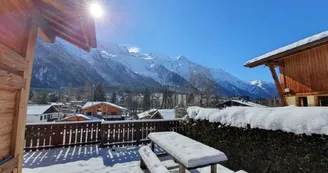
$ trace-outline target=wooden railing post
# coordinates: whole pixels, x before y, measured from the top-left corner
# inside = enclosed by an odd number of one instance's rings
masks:
[[[100,146],[103,147],[104,146],[105,136],[105,130],[108,130],[105,128],[106,124],[100,123],[100,129],[101,129],[99,133],[100,133]]]
[[[55,124],[53,125],[55,134],[54,137],[54,144],[53,142],[54,146],[55,147],[59,147],[60,145],[60,141],[63,141],[59,138],[61,137],[60,133],[61,127],[60,129],[60,124]]]
[[[135,131],[135,135],[136,145],[139,146],[141,138],[142,138],[142,128],[141,124],[143,123],[139,122],[135,122],[134,125]]]

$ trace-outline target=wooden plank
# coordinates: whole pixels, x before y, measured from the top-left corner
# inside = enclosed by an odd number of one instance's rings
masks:
[[[48,27],[41,29],[40,27],[38,30],[38,34],[41,39],[45,42],[50,43],[55,43],[56,37],[55,32],[49,27]]]
[[[288,105],[283,91],[279,82],[276,72],[274,68],[274,66],[270,65],[269,64],[269,68],[273,78],[279,94],[281,99],[282,103],[283,106],[287,106]]]
[[[0,62],[5,65],[17,71],[26,71],[28,68],[28,63],[25,58],[1,44],[0,45]]]
[[[22,77],[18,75],[5,71],[0,69],[0,85],[3,85],[19,89],[26,87],[26,80]]]
[[[1,140],[0,145],[0,150],[4,150],[8,149],[8,150],[10,149],[11,139],[12,134],[10,133],[2,136],[0,136],[0,142]]]
[[[12,127],[14,118],[14,114],[13,113],[11,114],[3,114],[0,110],[0,136],[2,136],[8,134],[12,132]]]
[[[10,91],[4,90],[1,88],[0,89],[0,100],[14,100],[16,96],[17,90]]]
[[[0,150],[0,160],[2,160],[10,156],[10,148],[5,148],[4,150]]]
[[[4,163],[0,165],[0,172],[3,173],[9,173],[13,172],[13,171],[17,165],[18,159],[19,158],[11,158]],[[1,150],[0,152],[1,154]]]

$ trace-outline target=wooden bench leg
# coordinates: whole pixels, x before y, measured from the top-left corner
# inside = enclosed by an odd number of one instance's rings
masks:
[[[211,173],[217,173],[217,165],[215,164],[213,165],[211,165]]]
[[[151,150],[154,151],[154,146],[155,148],[154,143],[154,142],[151,142]]]
[[[147,168],[142,158],[140,158],[140,168],[143,169],[147,169]]]
[[[185,173],[186,171],[185,172],[185,167],[181,165],[179,167],[179,173]]]

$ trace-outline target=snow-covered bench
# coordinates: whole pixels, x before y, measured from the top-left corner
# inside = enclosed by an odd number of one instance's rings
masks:
[[[168,169],[163,165],[156,155],[151,149],[151,148],[147,146],[142,146],[138,151],[140,155],[141,159],[140,162],[140,166],[143,170],[146,166],[150,172],[153,173],[169,173]]]

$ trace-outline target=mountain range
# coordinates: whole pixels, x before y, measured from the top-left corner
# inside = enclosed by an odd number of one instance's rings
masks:
[[[249,82],[244,81],[221,69],[209,68],[191,61],[186,56],[171,57],[157,52],[146,54],[131,52],[125,47],[103,41],[98,41],[98,47],[89,52],[85,52],[58,38],[55,44],[49,44],[42,41],[38,38],[35,53],[31,86],[41,88],[56,88],[72,86],[73,87],[83,87],[86,81],[93,83],[102,82],[103,85],[109,87],[121,87],[121,86],[133,88],[157,87],[166,86],[181,92],[193,92],[210,90],[221,96],[226,97],[238,95],[244,95],[253,98],[270,98],[277,95],[276,89],[274,83],[257,80]]]

